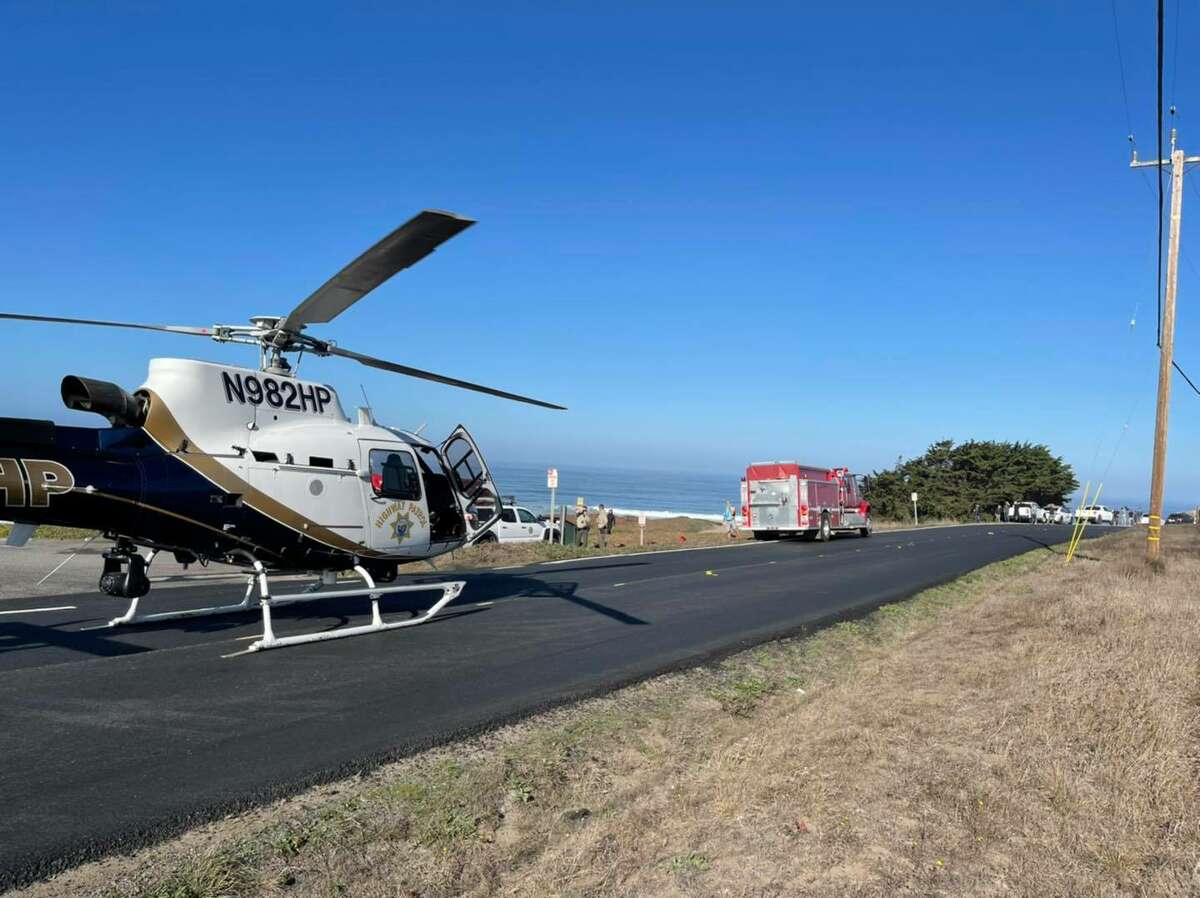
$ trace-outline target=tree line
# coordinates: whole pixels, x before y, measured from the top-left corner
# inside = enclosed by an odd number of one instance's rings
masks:
[[[1061,504],[1079,486],[1071,467],[1044,445],[1018,442],[972,441],[956,444],[951,440],[942,440],[932,444],[923,456],[905,461],[900,459],[894,468],[875,472],[867,481],[866,494],[874,516],[886,519],[910,519],[912,511],[911,492],[919,493],[918,507],[921,516],[965,520],[973,515],[977,507],[985,515],[1006,502],[1032,501],[1042,505]]]

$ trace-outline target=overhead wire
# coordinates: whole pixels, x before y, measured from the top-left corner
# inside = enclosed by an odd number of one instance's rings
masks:
[[[1176,0],[1174,24],[1174,31],[1172,69],[1170,91],[1171,107],[1175,107],[1176,97],[1177,71],[1178,59],[1180,24],[1181,19],[1180,14],[1181,3],[1180,0]]]
[[[1164,198],[1162,160],[1163,99],[1164,37],[1164,0],[1157,0],[1157,30],[1156,34],[1157,56],[1156,72],[1157,92],[1156,115],[1156,143],[1157,201],[1158,205],[1156,287],[1157,308],[1156,323],[1156,345],[1161,347],[1162,322],[1162,282],[1163,272],[1162,265]]]
[[[1123,102],[1129,139],[1132,144],[1134,139],[1127,88],[1127,84],[1123,59],[1123,53],[1120,38],[1116,4],[1116,0],[1110,0],[1115,42],[1117,53]]]

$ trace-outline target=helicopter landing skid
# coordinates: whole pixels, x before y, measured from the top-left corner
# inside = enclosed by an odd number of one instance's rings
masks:
[[[265,570],[256,562],[255,573],[249,576],[243,600],[235,604],[138,615],[139,598],[134,598],[125,614],[108,622],[109,627],[224,614],[248,610],[252,607],[254,588],[257,583],[263,622],[263,635],[246,650],[252,652],[301,644],[324,641],[414,626],[427,622],[460,595],[465,586],[465,581],[378,587],[368,572],[360,565],[354,568],[367,587],[324,592],[309,590],[297,594],[271,595]],[[310,601],[367,596],[371,599],[371,623],[312,633],[276,637],[272,624],[272,608]],[[379,606],[379,596],[401,593],[425,592],[439,590],[443,593],[436,603],[420,614],[408,619],[396,621],[383,621]]]

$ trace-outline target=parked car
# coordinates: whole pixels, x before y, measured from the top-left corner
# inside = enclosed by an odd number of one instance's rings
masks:
[[[1052,505],[1046,507],[1045,511],[1047,515],[1047,522],[1055,524],[1070,524],[1073,520],[1073,514],[1071,510],[1063,506]]]
[[[1167,524],[1194,524],[1194,518],[1192,514],[1187,512],[1177,512],[1169,515],[1166,521]]]
[[[1045,523],[1047,520],[1046,510],[1042,509],[1037,503],[1031,502],[1019,502],[1014,505],[1013,512],[1013,520],[1020,523]]]
[[[1113,525],[1114,521],[1114,514],[1111,508],[1103,505],[1091,505],[1082,507],[1076,511],[1076,518],[1084,520],[1090,523]]]

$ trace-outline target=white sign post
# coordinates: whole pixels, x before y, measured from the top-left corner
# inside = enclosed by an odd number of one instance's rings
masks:
[[[644,546],[644,534],[646,523],[646,515],[645,511],[640,511],[638,515],[638,522],[640,534],[639,537],[639,546]]]
[[[547,468],[547,487],[550,491],[550,522],[551,532],[553,532],[556,505],[555,507],[556,490],[558,486],[558,472],[556,468]]]
[[[911,499],[913,506],[914,522],[914,526],[919,526],[918,513],[917,508],[918,496],[918,492],[911,492]]]

